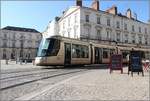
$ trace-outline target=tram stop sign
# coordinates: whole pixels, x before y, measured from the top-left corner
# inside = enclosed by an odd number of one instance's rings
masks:
[[[114,70],[121,70],[121,73],[123,73],[122,60],[122,55],[120,54],[115,54],[111,56],[110,61],[110,73]]]
[[[139,72],[142,72],[142,76],[144,76],[142,64],[142,52],[140,51],[131,51],[130,53],[130,57],[128,71],[128,75],[130,70],[131,72],[132,77],[133,76],[133,72],[138,72],[139,75]]]

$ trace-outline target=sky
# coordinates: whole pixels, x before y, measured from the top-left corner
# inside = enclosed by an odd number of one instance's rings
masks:
[[[5,27],[6,26],[12,26],[29,28],[33,28],[41,32],[43,32],[46,28],[49,22],[55,18],[55,16],[61,16],[63,11],[70,7],[75,5],[75,0],[47,0],[41,1],[43,0],[35,1],[37,0],[27,1],[15,0],[13,1],[1,1],[1,28]],[[148,17],[150,17],[149,13],[150,13],[150,4],[149,0],[100,0],[100,10],[106,11],[105,10],[113,5],[116,5],[118,9],[118,12],[122,13],[124,16],[127,9],[130,8],[133,13],[134,11],[137,15],[137,19],[143,22],[147,22],[150,18]],[[92,0],[83,0],[83,6],[90,7],[92,3]]]

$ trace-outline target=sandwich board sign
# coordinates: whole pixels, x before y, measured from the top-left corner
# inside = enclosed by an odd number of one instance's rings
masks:
[[[123,73],[122,60],[122,55],[120,54],[115,54],[111,56],[110,61],[110,73],[114,70],[121,70],[121,73]]]
[[[142,64],[142,52],[140,51],[131,51],[130,53],[130,57],[128,71],[128,75],[130,70],[131,72],[132,77],[133,76],[133,72],[137,72],[139,74],[140,71],[142,74],[142,76],[144,76]]]

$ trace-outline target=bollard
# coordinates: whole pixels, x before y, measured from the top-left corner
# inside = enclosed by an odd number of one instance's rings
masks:
[[[32,61],[33,65],[35,65],[35,61],[34,60]]]

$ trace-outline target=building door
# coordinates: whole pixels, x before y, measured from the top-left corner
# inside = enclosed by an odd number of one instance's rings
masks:
[[[64,58],[65,56],[64,63],[66,65],[70,65],[71,63],[71,44],[69,43],[65,43],[65,54]]]
[[[4,48],[3,53],[3,59],[6,59],[7,58],[6,54],[6,50]]]
[[[102,50],[99,48],[95,47],[95,64],[100,64],[102,61]]]

